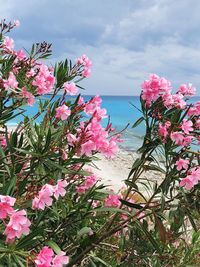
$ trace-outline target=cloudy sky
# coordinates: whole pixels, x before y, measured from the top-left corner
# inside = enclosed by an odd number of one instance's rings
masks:
[[[200,94],[200,0],[194,0],[72,0],[30,0],[0,0],[0,17],[8,19],[19,19],[22,25],[9,35],[14,38],[18,48],[22,47],[29,48],[33,42],[47,41],[53,43],[53,51],[52,62],[66,58],[76,59],[80,55],[84,53],[90,57],[93,63],[91,78],[83,82],[88,94],[125,95],[138,95],[140,91],[140,83],[147,78],[149,73],[156,73],[171,80],[175,89],[181,83],[191,82],[197,89],[198,94]]]

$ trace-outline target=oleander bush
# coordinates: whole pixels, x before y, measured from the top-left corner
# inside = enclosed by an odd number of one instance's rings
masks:
[[[86,266],[124,266],[181,266],[200,266],[200,260],[200,195],[199,191],[200,169],[199,145],[200,141],[200,101],[195,103],[192,97],[196,90],[190,85],[182,84],[176,93],[172,93],[171,82],[154,74],[144,81],[141,88],[141,118],[133,124],[133,128],[142,123],[145,130],[143,145],[138,151],[138,158],[130,167],[130,172],[120,192],[114,192],[104,186],[94,172],[95,163],[100,153],[109,158],[114,157],[118,150],[117,144],[122,141],[121,134],[115,132],[110,121],[104,129],[101,121],[107,117],[105,109],[101,108],[101,97],[95,96],[86,102],[80,93],[83,89],[80,84],[83,79],[89,77],[92,64],[89,58],[85,55],[80,56],[74,63],[70,60],[64,60],[50,67],[43,63],[51,54],[51,45],[45,42],[34,44],[29,52],[22,50],[14,51],[14,41],[7,35],[13,28],[19,25],[19,21],[9,22],[3,20],[0,25],[1,32],[0,39],[0,185],[0,266],[35,266],[39,267]],[[27,106],[37,106],[37,112],[30,115],[26,114]],[[9,125],[16,117],[20,121],[15,129],[10,130]],[[150,179],[152,173],[159,174],[160,180]]]

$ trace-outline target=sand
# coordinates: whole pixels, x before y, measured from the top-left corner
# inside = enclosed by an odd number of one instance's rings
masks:
[[[99,160],[94,162],[97,168],[93,168],[93,172],[99,177],[104,184],[109,186],[113,190],[117,191],[124,186],[124,182],[123,181],[127,178],[132,166],[136,159],[140,157],[140,156],[137,152],[133,151],[128,151],[121,149],[120,148],[116,156],[112,159],[108,159],[101,155],[98,155]],[[163,177],[162,176],[159,172],[153,171],[149,171],[145,173],[143,173],[142,177],[143,179],[147,179],[152,182],[156,182],[160,183],[161,182]],[[144,187],[143,190],[145,190]]]

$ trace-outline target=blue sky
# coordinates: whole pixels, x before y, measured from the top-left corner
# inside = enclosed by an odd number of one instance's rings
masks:
[[[176,89],[179,84],[191,82],[197,89],[200,96],[200,18],[199,14],[200,6],[200,0],[100,0],[59,0],[55,1],[51,0],[0,0],[0,17],[8,19],[19,19],[22,25],[9,35],[14,38],[18,48],[23,47],[29,49],[33,42],[47,41],[53,43],[53,54],[51,62],[67,58],[75,59],[84,53],[90,57],[93,63],[92,76],[82,83],[87,89],[87,94],[116,95],[138,95],[140,91],[140,83],[147,78],[149,73],[156,73],[172,81],[172,85]]]

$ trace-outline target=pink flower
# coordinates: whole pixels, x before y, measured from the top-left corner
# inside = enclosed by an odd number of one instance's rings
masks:
[[[29,78],[33,77],[36,73],[35,73],[34,69],[30,69],[26,74],[26,77]]]
[[[77,63],[78,65],[82,65],[83,67],[83,69],[81,75],[84,77],[89,77],[91,73],[91,70],[90,69],[92,65],[92,63],[86,55],[82,55],[81,57],[77,59]]]
[[[108,196],[105,200],[105,206],[108,207],[119,207],[121,203],[119,200],[119,196],[117,195],[112,194]]]
[[[191,172],[191,173],[187,175],[184,179],[181,180],[180,185],[181,186],[185,186],[186,189],[189,190],[193,188],[198,182],[199,180],[200,182],[200,167],[196,168],[194,168]]]
[[[12,39],[7,36],[5,37],[4,38],[3,44],[4,48],[10,52],[12,52],[12,51],[14,47],[14,43],[13,39]]]
[[[141,84],[142,92],[142,98],[146,103],[149,106],[153,101],[157,100],[160,95],[166,94],[170,94],[171,88],[171,82],[165,79],[166,78],[161,78],[155,74],[152,74],[149,76],[149,80],[144,81],[142,85]]]
[[[194,138],[193,136],[189,135],[185,137],[184,136],[183,144],[181,144],[185,147],[189,146],[192,142]]]
[[[191,190],[193,188],[194,184],[192,180],[190,178],[186,177],[187,178],[182,179],[180,183],[180,186],[184,187],[188,190]]]
[[[116,155],[116,154],[118,150],[118,148],[115,140],[113,139],[111,139],[109,143],[108,141],[108,145],[105,145],[102,149],[103,154],[107,157],[110,158],[111,158]]]
[[[82,75],[82,76],[86,78],[90,76],[91,74],[91,70],[86,68],[86,69],[83,70]]]
[[[21,61],[25,58],[26,58],[26,55],[23,50],[20,50],[16,52],[17,59]]]
[[[85,181],[84,184],[86,187],[88,189],[94,186],[97,181],[97,179],[96,175],[92,174],[94,175],[88,176],[87,176]]]
[[[57,183],[58,184],[54,186],[54,196],[57,200],[59,197],[59,196],[63,196],[62,197],[66,194],[66,190],[64,189],[67,185],[67,181],[65,180],[58,180]]]
[[[5,137],[0,136],[0,145],[5,148],[6,146],[7,148],[7,141]]]
[[[35,209],[39,209],[44,210],[46,205],[48,207],[52,205],[52,201],[53,201],[52,197],[54,192],[54,187],[51,185],[47,184],[42,187],[43,188],[39,191],[39,195],[33,199],[32,204],[32,208]]]
[[[10,72],[9,75],[8,79],[6,80],[4,80],[4,86],[6,90],[12,88],[12,89],[16,89],[18,87],[18,83],[14,74],[12,73],[14,72]]]
[[[5,229],[4,233],[6,236],[6,242],[9,243],[13,242],[16,237],[19,238],[23,235],[28,235],[30,231],[29,226],[32,224],[26,216],[26,212],[25,210],[21,210],[19,211],[13,211],[10,216],[10,220]]]
[[[176,161],[177,170],[179,171],[183,169],[187,170],[186,169],[188,168],[189,160],[182,159],[178,159],[180,160]]]
[[[95,143],[92,141],[90,140],[81,145],[81,155],[83,155],[90,156],[92,153],[92,151],[95,151],[96,147]]]
[[[14,206],[16,199],[14,198],[13,197],[0,195],[0,219],[5,219],[7,216],[13,212],[13,210],[12,206]]]
[[[51,73],[46,65],[42,64],[41,64],[39,68],[39,72],[38,73],[34,79],[32,83],[32,85],[37,87],[37,89],[36,90],[39,95],[42,95],[50,93],[52,90],[55,82],[55,78]]]
[[[68,143],[70,146],[74,146],[74,145],[77,140],[76,136],[70,133],[67,134],[67,139]]]
[[[183,99],[184,96],[183,95],[179,93],[179,94],[172,95],[172,96],[174,103],[173,105],[178,108],[183,109],[186,107],[186,103]]]
[[[65,264],[68,264],[69,262],[69,257],[64,255],[66,254],[65,253],[61,251],[60,253],[53,258],[52,263],[52,267],[61,267]]]
[[[31,93],[27,91],[26,87],[23,87],[22,90],[21,95],[22,93],[22,97],[27,99],[27,102],[29,106],[33,106],[35,102],[35,96]]]
[[[71,95],[76,95],[78,91],[77,87],[76,87],[75,83],[71,83],[67,82],[63,84],[65,92]]]
[[[193,86],[192,88],[192,84],[188,84],[188,86],[185,84],[181,84],[178,90],[178,93],[181,93],[183,95],[191,96],[195,95],[196,90]]]
[[[165,140],[168,134],[168,130],[171,125],[172,124],[168,121],[163,124],[159,124],[158,127],[158,133],[162,138],[163,136]]]
[[[54,254],[53,250],[50,248],[46,246],[42,248],[42,249],[37,256],[35,262],[37,267],[49,267],[53,266],[51,264]]]
[[[193,126],[192,128],[193,124],[191,120],[188,120],[184,119],[182,124],[181,127],[183,131],[187,134],[189,134],[189,132],[193,131]]]
[[[46,246],[44,247],[43,247],[37,256],[35,262],[37,267],[61,267],[64,265],[69,263],[69,257],[67,256],[64,255],[66,254],[62,251],[60,251],[60,253],[54,257],[54,253],[52,249]]]
[[[175,131],[177,132],[172,132],[170,138],[171,136],[171,138],[176,144],[177,145],[183,145],[184,137],[183,133],[179,132]]]
[[[62,119],[60,120],[65,120],[70,116],[71,112],[68,107],[68,105],[67,107],[64,103],[63,105],[57,108],[56,109],[56,113],[55,117],[58,118]]]
[[[76,186],[76,192],[80,195],[84,194],[87,190],[87,187],[84,185],[79,185],[81,186]]]

